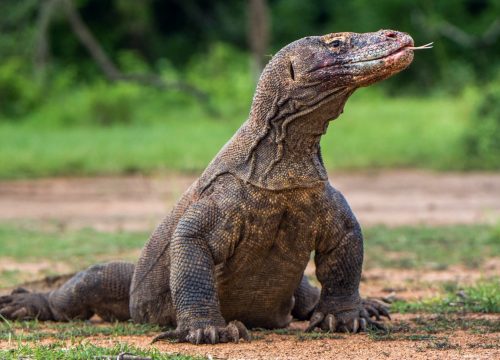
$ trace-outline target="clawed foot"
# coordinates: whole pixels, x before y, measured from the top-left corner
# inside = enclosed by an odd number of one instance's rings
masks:
[[[52,317],[45,294],[37,293],[32,293],[23,288],[18,288],[13,290],[10,295],[0,296],[0,319],[15,320],[24,320],[37,319],[42,321],[45,320],[50,320]]]
[[[204,328],[195,328],[183,330],[178,329],[165,332],[155,337],[152,341],[152,343],[162,340],[176,340],[179,342],[188,342],[194,344],[211,344],[233,342],[237,344],[241,338],[247,341],[251,340],[250,334],[243,323],[239,321],[232,321],[226,327],[214,326],[208,326]]]
[[[337,313],[335,314],[327,314],[317,311],[311,316],[310,323],[305,332],[310,332],[319,326],[323,331],[336,332],[355,333],[360,332],[364,332],[369,328],[387,331],[386,326],[379,322],[382,316],[390,319],[388,308],[380,302],[373,300],[363,300],[360,309],[351,311]],[[371,319],[373,316],[377,321]]]

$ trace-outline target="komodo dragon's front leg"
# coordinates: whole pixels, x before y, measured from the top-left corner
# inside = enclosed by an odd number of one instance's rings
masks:
[[[342,194],[328,185],[327,192],[327,214],[324,219],[324,231],[317,244],[315,257],[317,277],[322,286],[319,302],[310,320],[310,324],[307,331],[311,331],[317,327],[329,331],[352,332],[365,331],[368,325],[378,328],[385,327],[369,318],[374,315],[379,321],[381,315],[389,317],[387,309],[381,304],[374,301],[362,300],[359,294],[359,285],[361,277],[363,258],[363,239],[360,226]]]
[[[225,246],[217,239],[209,241],[209,237],[222,215],[217,206],[212,200],[206,198],[194,204],[189,208],[180,220],[172,237],[170,248],[171,267],[170,272],[170,286],[172,290],[172,299],[176,314],[177,329],[158,335],[153,341],[167,338],[197,344],[203,343],[238,342],[241,337],[249,341],[249,334],[245,326],[240,321],[233,321],[227,324],[221,313],[215,279],[215,264],[224,261],[219,254],[225,253],[219,248]]]

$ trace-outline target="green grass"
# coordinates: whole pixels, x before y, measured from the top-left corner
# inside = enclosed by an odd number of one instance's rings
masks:
[[[97,336],[112,337],[129,335],[130,336],[152,336],[160,332],[161,328],[155,325],[137,324],[125,322],[102,325],[93,324],[87,321],[74,321],[66,323],[41,323],[37,321],[26,321],[22,322],[0,322],[0,340],[6,340],[14,342],[25,341],[37,341],[48,338],[60,340],[73,340],[84,337]]]
[[[483,263],[485,258],[500,256],[500,226],[476,225],[457,225],[453,226],[426,227],[426,226],[389,228],[381,226],[364,229],[366,254],[365,259],[365,268],[376,267],[435,269],[443,269],[450,265],[459,264],[472,268],[476,268]]]
[[[144,173],[166,170],[199,171],[205,167],[218,150],[232,134],[238,126],[225,123],[200,120],[199,121],[158,124],[141,126],[136,125],[105,127],[80,127],[44,129],[28,126],[0,125],[0,178],[46,177],[59,175],[82,175]]]
[[[201,357],[196,357],[185,355],[177,355],[165,354],[156,349],[144,350],[134,346],[129,345],[125,343],[119,343],[111,347],[102,347],[91,344],[73,344],[69,347],[63,342],[55,342],[49,345],[42,345],[38,344],[34,346],[30,344],[23,345],[19,344],[14,350],[0,350],[0,358],[6,360],[10,359],[15,360],[27,358],[41,360],[69,359],[74,360],[103,359],[116,359],[120,353],[126,353],[138,356],[148,357],[152,359],[179,360],[191,360],[204,359]]]
[[[461,147],[461,137],[466,128],[468,115],[471,110],[472,101],[437,98],[395,98],[379,97],[371,98],[369,91],[366,96],[362,93],[356,94],[346,105],[344,114],[330,125],[329,131],[322,142],[325,162],[328,167],[350,169],[400,167],[415,167],[441,169],[451,169],[460,167]]]
[[[456,287],[449,289],[445,295],[413,302],[397,301],[391,305],[391,310],[396,312],[405,313],[419,313],[423,312],[432,313],[464,313],[468,312],[481,313],[500,313],[500,278],[491,278],[493,279],[484,280],[473,285],[460,289]]]
[[[115,233],[101,232],[90,229],[59,231],[51,230],[51,231],[1,224],[0,229],[0,242],[1,256],[11,257],[21,261],[29,261],[42,259],[72,262],[76,260],[97,258],[102,256],[111,257],[119,257],[121,253],[140,248],[146,243],[149,234],[133,232],[119,232]]]
[[[112,356],[115,360],[118,354],[125,353],[158,359],[194,360],[203,358],[184,355],[163,354],[154,348],[146,349],[133,346],[114,338],[122,336],[144,336],[151,338],[160,331],[160,327],[153,325],[126,323],[117,323],[98,325],[85,321],[74,321],[66,323],[41,323],[36,321],[14,322],[0,322],[0,340],[18,346],[12,350],[0,350],[0,359],[15,359],[27,357],[38,359],[91,359],[97,356]],[[90,337],[105,339],[111,339],[112,346],[108,347],[97,346],[83,340]],[[43,345],[40,340],[51,340],[51,345]]]
[[[137,255],[129,253],[142,248],[149,237],[148,233],[127,232],[107,233],[88,229],[63,231],[34,229],[30,227],[0,224],[0,256],[12,258],[20,262],[37,263],[41,261],[50,261],[40,275],[56,275],[55,271],[50,269],[50,262],[56,262],[65,264],[69,271],[79,271],[92,264],[113,260],[123,260],[135,262]],[[0,287],[12,286],[26,280],[25,273],[19,270],[0,269]]]
[[[157,95],[153,100],[137,99],[131,111],[130,119],[123,123],[115,122],[111,126],[87,125],[65,125],[62,119],[52,123],[50,117],[79,117],[80,102],[65,104],[53,104],[50,111],[41,110],[27,121],[16,123],[0,123],[0,178],[44,177],[58,175],[76,175],[121,174],[135,172],[147,173],[170,170],[200,172],[247,117],[249,99],[241,106],[235,107],[228,104],[227,96],[219,119],[210,118],[200,108],[187,103],[161,105]],[[461,141],[473,101],[445,98],[388,98],[366,90],[361,90],[346,105],[345,114],[331,124],[327,134],[322,141],[324,158],[327,168],[347,169],[405,167],[456,169],[463,165]],[[96,117],[82,111],[82,117]]]
[[[428,316],[424,316],[420,315],[415,318],[411,319],[417,330],[430,334],[439,333],[445,331],[453,331],[458,330],[469,331],[482,334],[487,333],[496,333],[500,332],[500,322],[494,319],[474,318],[470,318],[459,313],[448,313],[446,314],[440,314]]]

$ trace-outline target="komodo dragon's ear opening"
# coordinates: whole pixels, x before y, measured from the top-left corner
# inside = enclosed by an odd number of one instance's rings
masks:
[[[295,74],[293,66],[293,64],[290,60],[289,69],[289,71],[291,79],[294,81],[295,81]]]

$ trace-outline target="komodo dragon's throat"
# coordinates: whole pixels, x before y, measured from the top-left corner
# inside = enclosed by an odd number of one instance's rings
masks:
[[[167,338],[196,343],[214,343],[249,339],[247,328],[257,327],[272,328],[286,327],[293,318],[310,321],[309,331],[316,328],[331,331],[363,332],[369,326],[382,326],[370,317],[389,314],[381,304],[361,299],[358,292],[363,258],[363,242],[360,228],[344,197],[329,184],[320,151],[320,138],[326,132],[329,121],[339,117],[348,98],[356,89],[382,80],[406,68],[413,60],[413,40],[408,34],[382,29],[373,33],[338,33],[303,38],[286,46],[273,57],[261,75],[248,119],[183,196],[173,210],[156,229],[145,246],[136,265],[120,262],[97,265],[79,273],[55,290],[45,293],[30,292],[20,289],[0,298],[0,314],[6,319],[24,319],[55,320],[86,319],[96,314],[107,320],[125,320],[130,318],[136,322],[176,326],[174,330],[159,335],[156,340]],[[303,273],[312,251],[315,251],[316,275],[322,286],[320,290],[310,285]]]

